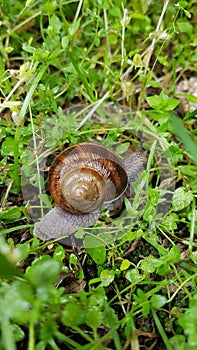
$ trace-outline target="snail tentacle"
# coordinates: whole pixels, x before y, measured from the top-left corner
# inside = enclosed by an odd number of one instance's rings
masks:
[[[145,169],[145,165],[147,158],[147,153],[146,151],[142,152],[130,152],[130,151],[124,155],[123,160],[124,165],[127,173],[128,178],[128,182],[135,182],[138,178],[139,174]]]
[[[123,159],[123,163],[124,163],[128,178],[128,185],[126,193],[126,197],[132,202],[133,201],[134,193],[135,192],[132,183],[134,183],[138,178],[141,172],[142,173],[145,169],[145,167],[147,159],[147,153],[146,151],[140,152],[130,152],[130,151],[124,155]]]

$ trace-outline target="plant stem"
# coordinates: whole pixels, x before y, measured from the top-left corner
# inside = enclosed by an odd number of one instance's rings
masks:
[[[19,149],[20,133],[20,129],[18,126],[16,129],[15,135],[15,139],[14,156],[14,171],[15,175],[14,178],[17,189],[19,192],[20,187],[20,183],[19,168]]]
[[[33,322],[31,322],[29,326],[29,339],[28,346],[28,350],[34,350],[34,344],[35,346],[34,341],[35,337],[34,326]]]
[[[167,336],[161,323],[154,309],[151,309],[152,313],[155,323],[162,338],[164,343],[165,343],[166,347],[167,350],[173,350],[172,346],[169,341]]]

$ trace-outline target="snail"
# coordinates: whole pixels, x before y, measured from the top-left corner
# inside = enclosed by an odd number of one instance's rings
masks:
[[[86,227],[93,226],[99,217],[102,206],[106,207],[111,213],[116,213],[121,211],[125,197],[131,198],[133,192],[131,183],[137,180],[140,173],[144,170],[145,160],[146,159],[145,152],[130,152],[122,159],[114,152],[105,146],[86,142],[69,147],[60,153],[54,160],[49,171],[49,180],[48,184],[50,192],[56,206],[52,209],[38,222],[35,225],[33,234],[44,241],[55,238],[59,238],[70,235],[77,231],[79,227]]]

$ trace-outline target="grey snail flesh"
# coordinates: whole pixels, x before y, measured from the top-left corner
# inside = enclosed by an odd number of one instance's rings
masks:
[[[89,213],[82,214],[80,215],[71,213],[63,209],[56,205],[56,206],[47,213],[39,222],[35,223],[34,228],[33,235],[44,241],[55,239],[61,239],[61,237],[67,237],[76,232],[79,227],[89,227],[94,225],[98,219],[100,215],[100,209],[96,210]],[[143,151],[141,152],[129,152],[123,157],[122,161],[127,174],[128,180],[128,186],[125,192],[114,201],[105,202],[105,206],[110,212],[117,211],[117,207],[119,207],[121,211],[125,196],[131,201],[132,201],[134,190],[131,184],[137,180],[141,172],[145,169],[146,160],[147,154]]]

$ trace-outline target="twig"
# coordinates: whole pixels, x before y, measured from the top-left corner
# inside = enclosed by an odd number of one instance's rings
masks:
[[[121,72],[123,67],[124,62],[125,52],[124,47],[125,35],[125,31],[126,25],[128,21],[128,10],[123,7],[123,3],[122,5],[123,9],[123,17],[121,21],[122,28],[121,43]]]
[[[83,0],[80,0],[77,8],[73,22],[74,23],[76,23],[77,20],[82,6],[83,2]]]
[[[0,211],[3,210],[6,205],[7,200],[11,187],[13,183],[13,180],[11,179],[9,179],[7,185],[6,193],[5,194],[2,200],[1,205]]]
[[[108,34],[108,24],[107,11],[105,7],[103,10],[104,18],[104,22],[106,34],[106,41],[108,53],[109,58],[113,57],[112,56],[111,51],[110,42]]]
[[[97,102],[86,116],[81,122],[79,126],[76,130],[79,130],[86,122],[90,117],[91,119],[91,117],[97,109],[109,95],[110,92],[108,90],[107,93],[99,100]]]
[[[155,35],[150,46],[147,51],[147,54],[144,59],[144,62],[147,68],[149,65],[149,63],[154,49],[157,39],[157,35]],[[163,8],[161,14],[159,18],[155,32],[156,33],[158,33],[160,29],[161,24],[167,8],[169,1],[170,0],[164,0]]]

